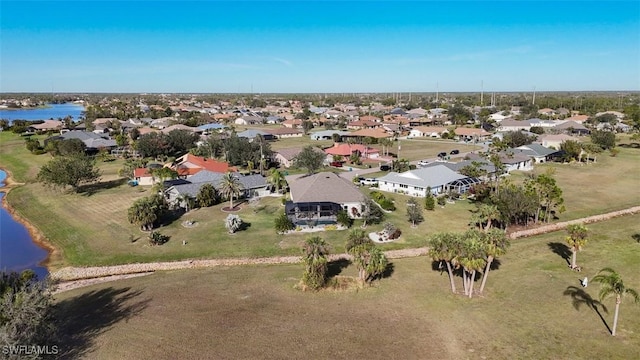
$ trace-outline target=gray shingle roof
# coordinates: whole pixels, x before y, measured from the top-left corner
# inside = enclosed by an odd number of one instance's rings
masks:
[[[347,180],[331,172],[322,172],[320,173],[295,179],[289,183],[293,203],[294,202],[333,202],[337,203],[356,202],[360,202],[364,201],[364,196],[354,184]]]
[[[190,183],[188,184],[173,185],[175,186],[173,187],[181,193],[185,191],[190,194],[190,192],[195,190],[196,195],[201,186],[206,183],[212,184],[217,189],[224,175],[225,174],[203,170],[185,180]],[[238,173],[234,173],[234,175],[239,181],[242,186],[242,188],[247,190],[265,187],[268,185],[265,177],[259,174],[255,174],[244,176]],[[191,185],[193,186],[186,186]]]
[[[383,181],[414,186],[436,188],[447,184],[453,181],[466,178],[466,176],[460,174],[450,169],[446,166],[439,164],[434,166],[413,170],[402,173],[391,172],[382,177],[378,178],[378,181]]]

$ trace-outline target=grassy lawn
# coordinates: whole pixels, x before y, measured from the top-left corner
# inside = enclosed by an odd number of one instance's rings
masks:
[[[563,295],[569,286],[577,286],[582,295],[596,298],[599,287],[594,282],[582,290],[577,279],[585,276],[592,277],[598,269],[609,265],[621,273],[627,286],[640,290],[640,244],[631,236],[638,233],[639,216],[635,215],[590,225],[590,241],[578,257],[583,273],[569,271],[564,260],[550,249],[549,243],[563,242],[564,232],[518,240],[501,260],[499,268],[491,273],[484,296],[469,299],[449,293],[447,275],[432,270],[431,261],[424,257],[394,261],[393,273],[370,288],[358,291],[303,293],[293,288],[302,274],[302,265],[253,266],[167,272],[74,290],[56,296],[72,340],[61,344],[63,351],[73,345],[69,358],[83,357],[95,359],[255,358],[312,358],[435,359],[633,359],[640,353],[640,306],[635,306],[626,299],[621,306],[617,337],[610,337],[606,327],[612,325],[614,300],[605,301],[609,313],[600,310],[604,322],[592,308],[583,304],[575,308],[571,296]],[[339,275],[356,276],[355,268],[349,265]]]
[[[615,157],[611,157],[608,152],[599,154],[596,163],[582,164],[562,164],[552,163],[536,165],[535,172],[542,173],[549,168],[555,169],[555,177],[562,190],[567,212],[559,215],[562,220],[570,220],[596,214],[613,211],[640,205],[640,148],[619,147],[620,153]],[[527,174],[513,172],[511,177],[516,181],[522,181]]]
[[[12,190],[7,197],[11,205],[41,231],[60,250],[61,256],[53,258],[50,265],[54,269],[67,265],[83,266],[155,261],[165,261],[194,258],[255,257],[298,254],[300,245],[308,234],[299,233],[283,236],[277,235],[273,229],[273,218],[283,209],[278,198],[263,198],[254,206],[244,205],[239,214],[245,222],[250,224],[249,228],[234,235],[227,234],[222,223],[227,214],[221,211],[223,204],[209,208],[194,210],[161,228],[162,233],[172,237],[165,246],[149,247],[143,232],[127,222],[127,210],[135,199],[150,195],[150,190],[140,187],[132,188],[122,183],[117,173],[123,162],[117,161],[99,164],[103,172],[102,182],[93,194],[71,194],[47,189],[32,181],[40,166],[50,159],[49,155],[31,155],[24,146],[24,140],[13,134],[1,133],[0,164],[10,170],[18,180],[28,183]],[[637,190],[639,167],[638,157],[640,150],[633,148],[621,148],[620,154],[614,158],[607,155],[600,156],[597,163],[586,166],[551,164],[539,166],[539,172],[548,167],[556,167],[556,177],[564,192],[566,213],[560,215],[561,221],[629,207],[640,204],[640,194]],[[384,245],[385,249],[425,246],[427,234],[439,231],[466,229],[474,205],[465,201],[449,204],[432,212],[424,212],[425,222],[412,229],[406,218],[406,196],[397,194],[384,194],[396,202],[397,211],[387,214],[387,220],[399,227],[404,234],[398,241]],[[328,240],[335,252],[342,252],[346,236],[345,230],[314,233]],[[186,228],[181,225],[184,220],[196,220],[197,227]],[[370,225],[366,231],[380,231],[384,224]],[[287,143],[286,147],[293,146],[300,138],[280,140]],[[511,177],[517,181],[523,178],[524,174],[516,174]],[[128,239],[132,236],[140,239],[133,243]],[[405,141],[414,144],[422,141]]]
[[[426,138],[424,139],[416,138],[418,139],[406,139],[400,140],[401,149],[400,152],[400,157],[410,161],[419,160],[436,157],[438,153],[443,152],[449,153],[452,149],[457,149],[462,153],[481,149],[481,146],[463,144],[458,142],[447,140],[438,140]],[[397,142],[389,151],[395,155],[398,155]],[[381,150],[383,149],[378,145],[371,145]]]

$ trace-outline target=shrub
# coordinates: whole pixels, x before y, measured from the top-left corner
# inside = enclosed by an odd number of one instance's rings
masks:
[[[385,198],[380,201],[378,201],[378,203],[384,210],[389,211],[395,211],[396,209],[395,204],[390,200],[386,198]]]
[[[157,245],[161,245],[169,241],[170,237],[166,235],[161,234],[160,232],[152,231],[149,235],[149,241],[150,245],[154,246]]]
[[[425,209],[431,211],[432,211],[436,208],[435,207],[436,202],[434,197],[432,196],[434,195],[427,195],[425,199]]]
[[[444,196],[439,196],[437,199],[437,204],[441,206],[445,206],[446,202],[446,197]]]
[[[225,220],[225,226],[229,233],[232,234],[239,230],[242,225],[243,221],[242,220],[238,215],[234,214],[229,214]]]
[[[337,221],[339,224],[348,228],[349,227],[353,224],[353,220],[348,214],[346,210],[340,210],[337,214],[336,219],[337,217]]]
[[[276,232],[279,233],[283,233],[290,230],[293,230],[295,227],[293,223],[283,211],[279,216],[275,218],[274,223]],[[298,231],[298,229],[295,230]]]

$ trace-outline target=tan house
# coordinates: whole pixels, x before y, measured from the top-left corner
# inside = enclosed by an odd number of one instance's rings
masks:
[[[59,130],[63,128],[64,124],[62,121],[56,120],[45,120],[43,123],[30,125],[28,128],[29,131],[52,131]]]
[[[459,127],[454,130],[455,135],[461,139],[467,141],[480,141],[488,139],[492,134],[481,128],[471,128]]]
[[[426,137],[441,138],[441,134],[448,132],[448,129],[445,127],[421,126],[412,128],[409,133],[408,137]]]
[[[281,138],[302,137],[304,133],[300,130],[292,128],[288,128],[284,127],[283,128],[269,129],[265,129],[264,131],[271,134],[275,137],[277,138]]]

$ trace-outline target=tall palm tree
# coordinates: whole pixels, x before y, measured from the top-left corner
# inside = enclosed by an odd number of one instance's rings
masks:
[[[219,186],[220,188],[220,194],[224,197],[228,197],[230,201],[229,209],[233,209],[234,208],[233,204],[233,200],[234,196],[238,196],[243,188],[241,183],[240,183],[238,178],[231,172],[228,172],[223,175]]]
[[[492,225],[492,221],[496,220],[500,218],[500,212],[496,205],[488,204],[482,204],[472,216],[472,222],[480,227],[480,229],[486,232],[490,230]]]
[[[491,265],[494,259],[505,254],[507,249],[510,245],[510,241],[505,232],[499,229],[495,228],[485,233],[483,237],[484,247],[487,259],[487,261],[483,276],[479,293],[482,294],[484,289]]]
[[[325,284],[328,265],[327,255],[329,254],[329,245],[321,238],[315,235],[314,237],[308,238],[302,246],[303,258],[305,265],[305,270],[302,281],[305,285],[314,290],[321,288]]]
[[[473,229],[463,233],[463,246],[459,258],[460,263],[463,268],[463,283],[466,295],[470,298],[472,298],[476,272],[481,271],[486,265],[484,245],[481,240],[481,233],[474,229]]]
[[[453,271],[460,267],[457,258],[459,254],[459,249],[461,241],[460,236],[455,233],[436,233],[430,238],[429,245],[429,254],[434,261],[440,262],[440,264],[445,263],[448,271],[451,289],[452,293],[456,293],[456,289]]]
[[[271,170],[271,173],[268,179],[270,183],[274,185],[277,193],[278,193],[281,187],[282,186],[286,185],[286,181],[282,172],[275,168]]]
[[[577,267],[576,262],[577,252],[581,250],[586,245],[587,241],[588,229],[582,224],[572,224],[567,226],[567,230],[568,236],[565,238],[572,251],[571,269],[576,269]]]
[[[602,268],[592,280],[593,282],[597,282],[601,284],[601,288],[599,293],[600,301],[602,301],[606,298],[613,296],[615,297],[616,303],[613,326],[612,328],[611,335],[615,337],[619,311],[619,307],[622,301],[622,299],[626,294],[633,298],[635,303],[640,303],[640,296],[637,291],[631,288],[627,288],[623,283],[623,281],[619,273],[610,268]]]

